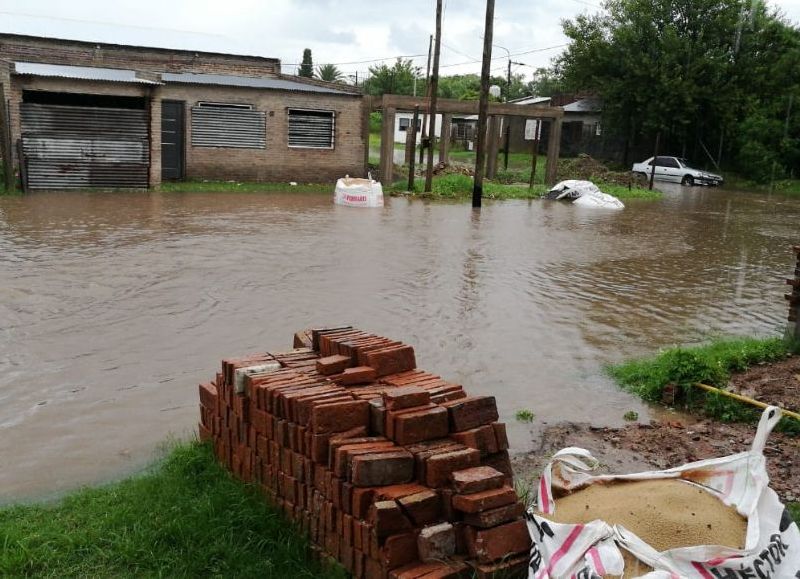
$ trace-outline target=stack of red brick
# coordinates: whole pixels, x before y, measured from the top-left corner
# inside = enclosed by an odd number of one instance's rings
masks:
[[[787,279],[786,283],[792,286],[792,291],[785,296],[789,303],[789,314],[788,319],[790,323],[790,332],[794,334],[794,337],[800,338],[800,320],[797,319],[800,312],[800,246],[794,246],[793,249],[796,255],[796,265],[793,279]]]
[[[467,396],[462,387],[417,369],[413,347],[348,327],[297,332],[293,350],[287,353],[267,353],[223,361],[215,382],[200,385],[202,439],[212,441],[216,455],[238,478],[261,485],[268,498],[307,533],[315,547],[333,557],[357,578],[526,577],[530,541],[521,505],[513,489],[505,425],[499,422],[494,396]]]

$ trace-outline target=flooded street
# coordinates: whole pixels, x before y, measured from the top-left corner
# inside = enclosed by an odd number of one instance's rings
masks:
[[[602,372],[604,365],[674,344],[699,341],[713,333],[764,334],[781,331],[786,317],[784,280],[790,272],[800,221],[800,199],[702,189],[672,189],[661,202],[628,202],[624,212],[597,211],[542,201],[487,202],[479,214],[466,205],[390,199],[382,211],[334,207],[326,194],[41,194],[0,199],[0,501],[51,493],[125,475],[151,460],[157,446],[171,436],[188,437],[198,421],[197,383],[212,377],[222,357],[272,349],[290,349],[292,332],[310,325],[347,323],[413,344],[420,367],[463,384],[472,394],[494,394],[517,451],[527,448],[531,427],[514,421],[515,410],[532,409],[538,422],[591,421],[599,425],[619,425],[626,410],[649,413],[639,400],[619,390]]]

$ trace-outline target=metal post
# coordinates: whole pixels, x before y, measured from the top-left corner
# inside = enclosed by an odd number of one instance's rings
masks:
[[[649,182],[649,189],[651,190],[653,189],[656,161],[659,152],[660,136],[660,131],[656,133],[656,138],[653,157],[651,165],[651,172]]]
[[[412,147],[409,149],[407,144],[408,169],[409,173],[408,178],[408,192],[414,192],[415,188],[415,156],[413,147],[416,143],[417,126],[419,119],[419,105],[416,105],[414,111],[412,121],[412,125],[408,130],[411,139]]]
[[[472,208],[480,208],[482,203],[483,179],[485,156],[486,134],[488,110],[489,82],[491,62],[494,10],[495,0],[487,0],[486,7],[484,42],[482,59],[481,82],[477,141],[476,146],[476,159],[472,201]]]
[[[11,191],[14,187],[14,177],[13,156],[11,135],[10,116],[8,113],[7,103],[4,92],[4,86],[0,82],[0,148],[2,151],[2,160],[4,167],[4,173],[5,187],[7,191]]]
[[[428,153],[425,184],[424,192],[431,192],[432,188],[433,166],[433,148],[432,143],[435,142],[435,132],[437,108],[439,67],[442,29],[441,25],[442,17],[442,0],[437,0],[436,15],[436,29],[432,70],[430,82],[430,113],[428,137]]]

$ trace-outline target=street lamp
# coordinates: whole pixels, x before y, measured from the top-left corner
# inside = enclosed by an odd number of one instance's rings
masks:
[[[509,152],[510,142],[510,123],[508,119],[504,119],[505,129],[504,161],[504,170],[508,169]],[[510,100],[511,79],[511,68],[512,62],[509,50],[502,46],[493,44],[494,47],[500,48],[506,51],[508,60],[506,93],[504,101],[507,102]],[[513,64],[519,64],[518,62]]]

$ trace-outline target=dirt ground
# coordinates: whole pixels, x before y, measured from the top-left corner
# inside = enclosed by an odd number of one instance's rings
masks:
[[[534,442],[534,449],[526,455],[514,458],[514,469],[518,477],[525,479],[537,476],[552,454],[565,447],[576,446],[589,450],[601,463],[600,473],[629,473],[643,470],[671,468],[692,461],[728,455],[747,450],[755,433],[755,426],[744,424],[725,424],[707,420],[692,423],[684,420],[654,421],[649,424],[633,424],[620,428],[597,428],[587,424],[565,423],[545,428]],[[800,438],[773,432],[765,450],[770,483],[784,502],[800,501]]]
[[[800,356],[794,356],[779,362],[754,367],[745,372],[734,375],[731,381],[731,389],[741,394],[800,413]]]

